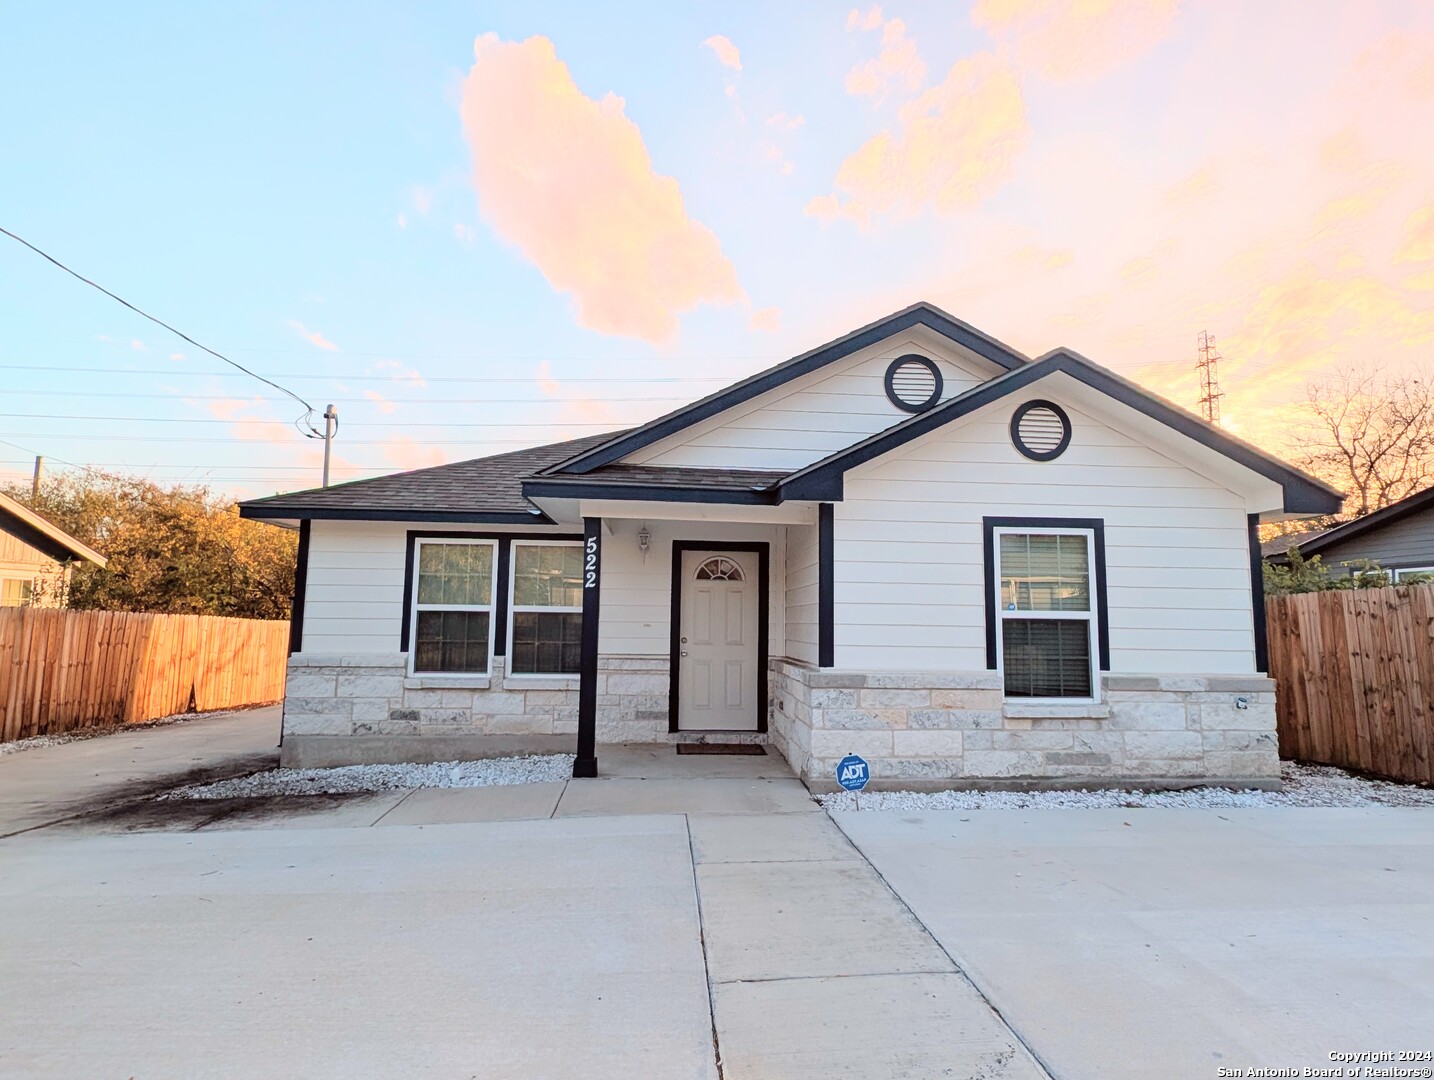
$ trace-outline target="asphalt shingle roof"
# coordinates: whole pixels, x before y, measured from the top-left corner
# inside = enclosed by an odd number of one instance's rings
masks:
[[[788,475],[788,470],[766,470],[612,464],[601,467],[573,479],[581,481],[589,480],[724,489],[749,490],[769,487]]]
[[[406,512],[469,513],[532,513],[535,507],[522,496],[521,480],[623,433],[618,431],[502,454],[340,484],[251,500],[242,503],[246,516],[282,518],[302,515],[302,510],[390,511],[399,520]]]

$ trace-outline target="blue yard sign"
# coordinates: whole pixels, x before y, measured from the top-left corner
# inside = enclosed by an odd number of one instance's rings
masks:
[[[866,786],[870,778],[869,764],[859,756],[851,754],[841,759],[836,768],[836,779],[842,788],[852,791],[860,791]]]

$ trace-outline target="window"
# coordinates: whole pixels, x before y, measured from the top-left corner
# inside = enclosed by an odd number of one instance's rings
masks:
[[[1415,583],[1421,583],[1434,582],[1434,566],[1426,566],[1422,567],[1406,567],[1393,569],[1393,583],[1397,584],[1402,582]]]
[[[32,580],[8,578],[0,580],[0,607],[25,607],[31,603],[33,596],[33,585]]]
[[[723,557],[714,557],[701,564],[695,574],[695,580],[744,581],[744,575],[740,565],[733,560]]]
[[[495,545],[494,541],[417,540],[415,563],[417,580],[413,609],[411,665],[414,674],[489,674],[492,639]]]
[[[581,545],[565,542],[513,542],[512,551],[511,618],[509,636],[509,673],[516,676],[531,675],[551,676],[579,674],[582,636],[582,596],[583,574]]]
[[[1096,607],[1093,599],[1094,533],[1084,529],[1038,531],[995,528],[995,555],[998,565],[997,598],[998,659],[1007,697],[1032,698],[1093,699],[1096,695],[1096,667],[1094,650]]]

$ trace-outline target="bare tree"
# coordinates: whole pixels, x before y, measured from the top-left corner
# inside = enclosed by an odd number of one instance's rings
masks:
[[[1303,468],[1349,494],[1339,520],[1359,517],[1397,501],[1434,483],[1434,382],[1416,377],[1383,374],[1374,366],[1342,368],[1328,379],[1311,381],[1307,389],[1307,423],[1293,434],[1297,461]]]

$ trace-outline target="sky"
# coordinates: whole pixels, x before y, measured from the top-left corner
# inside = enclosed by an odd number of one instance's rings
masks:
[[[333,475],[352,480],[637,424],[916,301],[928,300],[1031,356],[1066,346],[1193,410],[1197,335],[1216,337],[1225,427],[1277,452],[1285,448],[1308,383],[1352,363],[1434,374],[1434,3],[1332,0],[976,0],[972,3],[816,4],[434,3],[30,5],[8,12],[6,62],[0,66],[0,223],[124,298],[341,419]],[[28,475],[37,452],[55,469],[91,465],[248,497],[317,485],[322,444],[300,433],[303,406],[146,321],[0,235],[0,478]]]

